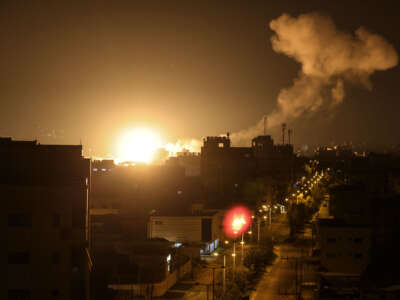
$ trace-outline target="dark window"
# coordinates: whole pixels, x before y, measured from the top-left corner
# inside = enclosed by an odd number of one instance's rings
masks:
[[[32,216],[29,214],[24,214],[17,213],[13,214],[9,214],[8,217],[8,225],[11,226],[30,227],[32,226]]]
[[[59,290],[56,289],[52,290],[52,291],[51,295],[52,293],[52,297],[57,298],[58,297],[60,293],[59,294]]]
[[[358,243],[358,244],[362,243],[363,239],[361,238],[354,238],[354,243]]]
[[[335,243],[336,242],[336,238],[329,238],[327,239],[328,243]]]
[[[52,264],[58,264],[60,261],[60,256],[59,252],[54,252],[52,255],[51,260]]]
[[[354,256],[355,258],[360,259],[363,257],[362,253],[356,253]]]
[[[13,290],[8,290],[8,300],[30,300],[31,298],[31,293],[29,290],[19,289],[11,289]]]
[[[161,221],[155,221],[155,224],[157,225],[161,225],[164,223]]]
[[[336,258],[336,254],[334,253],[327,253],[326,256],[328,258]]]
[[[82,253],[81,249],[74,247],[71,250],[71,264],[73,268],[81,266],[82,260]]]
[[[202,219],[202,240],[203,242],[207,242],[211,241],[212,237],[212,220],[207,218],[203,218],[205,219]]]
[[[59,227],[61,222],[61,216],[59,214],[55,213],[54,215],[53,213],[53,227]]]
[[[80,210],[76,208],[75,207],[72,211],[72,226],[75,228],[84,228],[85,226],[85,218],[84,209]]]
[[[12,252],[8,254],[8,264],[29,264],[30,262],[30,253],[28,252]]]

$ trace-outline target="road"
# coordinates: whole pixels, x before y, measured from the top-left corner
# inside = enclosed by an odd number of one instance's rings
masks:
[[[296,284],[298,288],[297,291],[300,291],[301,282],[314,282],[316,279],[315,267],[307,262],[307,256],[310,252],[310,242],[308,238],[310,236],[309,232],[310,228],[307,228],[303,239],[297,243],[283,243],[276,247],[275,251],[277,255],[277,259],[273,265],[269,267],[257,286],[256,290],[251,296],[251,300],[259,300],[266,299],[270,300],[279,299],[296,299]],[[303,298],[308,299],[312,299],[312,295],[310,292],[303,290]]]
[[[311,235],[310,228],[306,228],[304,235],[302,234],[296,242],[289,243],[285,241],[289,234],[287,219],[285,215],[275,217],[271,227],[267,226],[263,227],[262,234],[268,235],[272,233],[273,239],[279,243],[274,250],[277,255],[275,263],[267,268],[267,272],[265,273],[257,286],[256,290],[251,294],[251,299],[256,300],[266,299],[270,300],[279,299],[295,299],[296,273],[298,278],[297,283],[299,288],[302,282],[310,282],[315,281],[315,271],[313,267],[305,262],[305,258],[310,253],[311,241]],[[212,281],[212,270],[208,268],[197,270],[195,280],[182,281],[170,290],[166,298],[186,300],[186,299],[199,300],[212,299],[211,287]],[[222,265],[222,257],[209,257],[209,265]],[[232,249],[228,249],[226,262],[228,268],[232,268],[232,259],[231,255]],[[215,283],[221,283],[222,274],[222,270],[215,270]],[[240,245],[237,250],[237,264],[240,265]],[[303,299],[312,299],[310,294],[302,293]],[[209,286],[207,298],[207,285]]]

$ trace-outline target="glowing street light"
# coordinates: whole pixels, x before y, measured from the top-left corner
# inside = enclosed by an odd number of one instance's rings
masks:
[[[246,226],[246,221],[244,217],[242,216],[238,216],[234,218],[232,222],[232,228],[234,232],[239,232],[242,228],[245,224]]]

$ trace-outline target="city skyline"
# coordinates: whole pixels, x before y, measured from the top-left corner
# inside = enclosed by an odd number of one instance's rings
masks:
[[[38,139],[40,143],[61,144],[83,144],[85,156],[116,157],[118,139],[123,132],[138,127],[146,127],[158,133],[165,144],[180,141],[200,140],[205,135],[233,134],[254,126],[276,110],[280,91],[291,88],[303,65],[292,58],[273,49],[271,39],[276,33],[269,24],[286,13],[296,19],[302,14],[318,13],[332,19],[338,31],[354,36],[357,29],[361,27],[381,37],[398,52],[399,40],[396,35],[400,26],[390,2],[378,3],[369,0],[362,3],[347,3],[342,6],[316,1],[306,1],[300,5],[289,1],[280,4],[257,1],[250,4],[216,3],[187,3],[176,1],[148,4],[135,2],[114,4],[98,2],[92,6],[72,1],[68,4],[40,2],[21,5],[10,1],[2,3],[3,47],[1,54],[3,66],[0,76],[2,80],[2,94],[0,135],[23,139]],[[317,113],[302,113],[294,119],[282,120],[295,130],[295,142],[297,147],[335,142],[353,141],[373,146],[398,144],[399,134],[394,130],[398,108],[396,79],[400,69],[396,66],[371,75],[369,91],[357,80],[344,82],[344,101],[333,110],[322,107]],[[280,136],[280,125],[267,131],[279,142]],[[254,136],[262,134],[262,130],[256,130]]]

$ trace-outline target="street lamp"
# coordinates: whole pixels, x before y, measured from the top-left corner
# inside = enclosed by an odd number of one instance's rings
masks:
[[[244,238],[244,233],[242,233],[242,239],[240,243],[241,245],[241,262],[243,266],[244,258],[244,243],[245,245]]]

